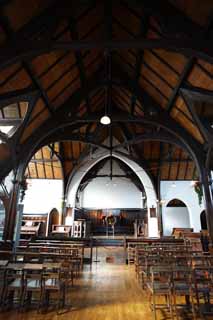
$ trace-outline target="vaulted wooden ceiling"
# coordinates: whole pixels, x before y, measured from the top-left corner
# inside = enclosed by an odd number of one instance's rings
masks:
[[[213,91],[213,55],[210,44],[212,38],[213,26],[210,13],[213,9],[213,1],[165,1],[161,0],[121,1],[77,1],[69,1],[14,0],[2,2],[0,13],[0,130],[0,138],[3,142],[0,146],[1,179],[13,168],[26,164],[32,158],[25,172],[29,178],[60,178],[64,176],[66,180],[72,171],[87,154],[98,148],[110,149],[104,142],[109,137],[116,139],[118,146],[111,146],[117,150],[127,149],[132,157],[147,169],[152,176],[162,179],[193,179],[197,176],[194,153],[204,162],[213,136],[212,124],[213,120],[212,97]],[[113,124],[109,127],[100,125],[99,120],[106,110],[111,116]]]

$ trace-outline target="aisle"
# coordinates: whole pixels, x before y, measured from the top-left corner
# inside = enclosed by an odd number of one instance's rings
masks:
[[[73,304],[76,308],[72,315],[73,320],[87,319],[88,320],[120,320],[151,319],[151,313],[148,304],[147,299],[135,280],[135,276],[133,267],[128,267],[125,263],[123,248],[109,247],[98,249],[98,259],[100,259],[100,263],[93,263],[92,270],[87,270],[85,269],[84,276],[78,285],[79,290],[75,290],[76,292],[73,296]],[[115,262],[106,262],[107,256],[112,258]]]

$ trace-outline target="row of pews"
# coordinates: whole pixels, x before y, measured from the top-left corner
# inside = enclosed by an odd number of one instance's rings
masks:
[[[192,235],[191,230],[184,233],[191,237],[182,236],[181,238],[167,237],[156,239],[136,239],[127,241],[127,260],[131,267],[134,266],[136,277],[139,285],[149,298],[149,303],[155,320],[159,317],[159,310],[172,319],[178,318],[183,315],[191,319],[199,319],[208,316],[212,317],[213,313],[213,255],[209,252],[203,252],[201,242],[197,234]]]
[[[66,305],[71,304],[67,302],[69,290],[75,280],[82,272],[84,260],[85,247],[84,243],[70,240],[69,241],[45,239],[37,239],[29,242],[25,245],[21,245],[14,250],[0,250],[0,307],[3,311],[15,305],[19,310],[24,310],[33,305],[42,311],[49,308],[51,302],[56,306],[58,311]]]

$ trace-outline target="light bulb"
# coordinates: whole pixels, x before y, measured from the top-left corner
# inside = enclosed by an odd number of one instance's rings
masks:
[[[190,184],[191,187],[194,187],[196,185],[196,181],[191,181]]]
[[[101,117],[100,122],[101,124],[106,125],[110,124],[111,122],[111,120],[109,116],[105,115],[106,116]]]

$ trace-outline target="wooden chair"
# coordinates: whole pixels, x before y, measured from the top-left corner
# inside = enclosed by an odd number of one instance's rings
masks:
[[[160,264],[160,256],[156,254],[154,255],[147,255],[145,261],[145,268],[141,270],[142,284],[144,288],[146,288],[146,284],[149,282],[151,274],[151,268],[155,266]]]
[[[172,279],[173,302],[176,316],[177,320],[179,317],[177,308],[188,308],[191,306],[192,311],[193,319],[196,319],[196,315],[194,301],[193,279],[193,272],[191,268],[186,266],[177,266],[173,268]],[[184,304],[177,304],[177,297],[181,297],[185,296],[186,303]]]
[[[45,307],[48,307],[50,301],[50,297],[51,293],[56,293],[57,295],[57,312],[59,312],[59,309],[65,305],[65,280],[62,276],[62,273],[60,268],[53,268],[49,267],[45,267],[44,269],[43,276],[43,299]]]
[[[42,305],[42,270],[33,270],[29,268],[24,270],[24,287],[23,292],[22,307],[25,307],[32,303],[34,297],[33,296],[34,293],[39,296],[37,300],[35,298],[34,300],[37,305],[37,311],[39,311],[41,309]]]
[[[212,281],[211,276],[212,271],[210,267],[204,264],[205,265],[200,265],[195,267],[193,271],[194,277],[194,287],[197,304],[200,315],[202,317],[205,310],[201,310],[201,302],[206,308],[204,309],[211,309],[210,304],[211,306],[211,298],[213,290],[213,285]]]
[[[4,292],[3,290],[2,300],[2,304],[3,308],[8,306],[12,303],[18,302],[17,303],[18,307],[21,307],[22,303],[24,286],[24,279],[23,272],[20,265],[20,269],[18,268],[10,268],[6,269],[5,273]]]
[[[74,278],[74,271],[72,263],[69,262],[71,261],[65,260],[61,262],[61,277],[65,283],[66,288],[70,288],[68,287],[73,286]]]
[[[172,300],[172,286],[171,284],[172,272],[171,268],[159,266],[157,267],[151,267],[151,281],[147,283],[147,287],[149,294],[150,305],[153,312],[154,318],[156,320],[157,318],[157,309],[164,309],[169,310],[172,319],[174,319],[173,315]],[[166,297],[165,298],[165,303],[160,304],[156,302],[156,298],[160,296]]]

